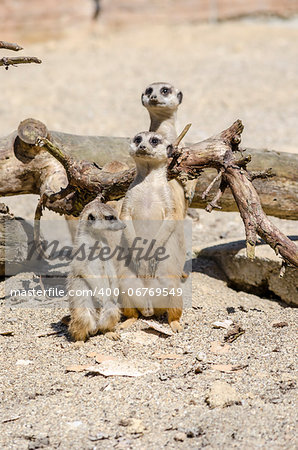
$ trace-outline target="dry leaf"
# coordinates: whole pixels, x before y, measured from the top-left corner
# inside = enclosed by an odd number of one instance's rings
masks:
[[[14,332],[12,331],[0,331],[0,335],[3,336],[13,336],[14,334]]]
[[[211,347],[210,350],[212,353],[219,354],[224,354],[228,353],[230,349],[230,345],[228,344],[224,344],[218,341],[215,341],[211,343]]]
[[[288,323],[286,322],[277,322],[279,323],[274,323],[273,322],[272,327],[276,328],[280,328],[287,327],[288,325]]]
[[[158,359],[165,360],[172,360],[181,359],[182,357],[181,355],[173,354],[153,354],[154,357]]]
[[[116,359],[111,356],[107,355],[99,354],[97,354],[95,358],[95,359],[97,363],[101,363],[105,361],[116,361]]]
[[[240,325],[236,324],[234,324],[233,328],[229,330],[224,338],[225,341],[229,343],[231,343],[234,341],[243,334],[245,333],[245,331]]]
[[[105,361],[97,366],[89,366],[86,370],[89,372],[96,373],[100,374],[104,376],[120,376],[137,377],[156,372],[160,369],[160,366],[155,363],[135,362],[126,360],[124,361],[116,360],[118,361]]]
[[[213,327],[216,328],[222,328],[227,329],[234,323],[232,322],[234,321],[226,319],[228,320],[220,321],[216,321],[212,323]]]
[[[73,366],[68,366],[65,368],[66,372],[82,372],[86,370],[90,366],[88,365],[71,365]]]
[[[156,322],[153,321],[143,320],[141,321],[146,324],[148,327],[153,329],[158,332],[167,336],[171,336],[174,334],[172,330],[171,329],[156,323]]]
[[[222,365],[215,364],[211,366],[212,369],[217,370],[221,372],[227,373],[231,373],[242,370],[244,368],[248,366],[246,365],[232,365],[230,364]]]

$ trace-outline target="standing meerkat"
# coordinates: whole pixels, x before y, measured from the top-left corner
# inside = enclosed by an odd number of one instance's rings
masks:
[[[174,143],[177,137],[176,123],[178,106],[182,103],[183,95],[181,91],[169,83],[161,82],[155,82],[146,87],[141,97],[143,106],[147,109],[150,117],[150,126],[149,131],[155,132],[160,134],[172,144]],[[186,214],[187,208],[191,202],[196,188],[197,180],[190,180],[182,184],[176,180],[171,180],[169,183],[177,202],[177,205],[180,204],[181,213],[185,216]]]
[[[117,300],[118,282],[112,259],[104,256],[111,239],[111,234],[125,228],[123,222],[118,219],[113,208],[100,202],[98,198],[85,206],[80,216],[74,249],[74,258],[71,263],[70,270],[67,281],[68,294],[71,317],[69,328],[70,333],[74,340],[84,340],[100,331],[104,333],[113,331],[120,318],[120,312]],[[117,338],[117,333],[110,333],[108,337]]]
[[[132,247],[133,240],[137,237],[148,242],[155,241],[154,248],[164,248],[166,255],[164,261],[153,258],[146,260],[134,260],[130,266],[118,274],[121,294],[121,307],[124,315],[129,318],[137,318],[140,312],[146,316],[167,312],[169,325],[176,332],[181,331],[182,327],[179,321],[182,314],[183,301],[180,280],[185,260],[185,255],[183,226],[180,215],[176,208],[176,202],[167,180],[167,152],[172,149],[170,143],[159,134],[150,132],[143,132],[136,135],[132,142],[130,154],[135,161],[137,171],[136,176],[123,201],[120,218],[126,221],[127,227],[124,232],[128,247]],[[142,287],[153,290],[154,295],[136,296],[136,289]],[[159,296],[157,291],[164,288],[168,294],[164,296]],[[130,287],[133,291],[133,295],[127,295]]]

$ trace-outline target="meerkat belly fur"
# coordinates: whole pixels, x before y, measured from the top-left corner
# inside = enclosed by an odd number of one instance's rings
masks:
[[[80,216],[74,247],[74,255],[80,255],[79,259],[75,257],[71,263],[70,271],[67,282],[71,320],[69,326],[70,333],[74,340],[84,340],[100,331],[104,333],[113,331],[120,318],[120,310],[117,302],[118,298],[114,296],[115,290],[118,286],[117,277],[112,260],[101,260],[96,253],[89,258],[88,250],[96,245],[96,251],[100,251],[104,247],[109,246],[110,237],[114,233],[126,227],[116,216],[116,212],[109,206],[102,204],[97,198],[86,206]],[[111,338],[116,338],[116,334],[111,334]],[[113,296],[109,296],[109,287]],[[84,254],[82,259],[82,247]]]
[[[182,102],[183,96],[182,92],[169,83],[161,82],[155,82],[146,87],[141,97],[143,106],[147,109],[150,116],[150,126],[149,131],[155,132],[160,134],[172,144],[173,144],[177,137],[176,123],[177,117],[177,111],[179,106]],[[187,208],[191,202],[196,188],[197,180],[190,180],[182,184],[176,180],[170,180],[169,184],[172,190],[176,200],[176,207],[180,209],[181,214],[186,215]]]
[[[167,180],[167,152],[171,146],[161,135],[150,132],[141,132],[133,140],[130,154],[134,158],[137,169],[136,176],[127,193],[123,202],[120,219],[126,221],[127,227],[123,232],[129,246],[137,236],[148,241],[156,240],[155,246],[166,249],[167,259],[159,262],[145,260],[136,265],[126,268],[120,275],[121,306],[126,317],[138,317],[138,310],[145,316],[167,312],[169,324],[174,331],[180,331],[182,328],[179,322],[182,312],[183,301],[181,295],[177,295],[177,290],[180,286],[180,280],[185,259],[183,227],[180,214],[176,208],[176,202]],[[155,293],[157,288],[166,288],[169,292],[172,288],[175,294],[170,294],[162,298],[156,295],[146,297],[126,294],[131,286],[134,291],[139,287],[153,288]]]

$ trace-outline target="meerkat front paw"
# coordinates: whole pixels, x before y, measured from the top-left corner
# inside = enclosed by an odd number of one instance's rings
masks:
[[[115,331],[110,331],[105,333],[104,332],[104,336],[111,340],[115,341],[120,340],[120,333],[119,333]]]
[[[118,327],[119,330],[126,329],[132,326],[138,319],[135,317],[131,317],[133,318],[130,318],[121,323]]]
[[[170,326],[173,332],[176,333],[181,332],[183,330],[183,326],[178,322],[180,321],[172,321],[170,324]]]

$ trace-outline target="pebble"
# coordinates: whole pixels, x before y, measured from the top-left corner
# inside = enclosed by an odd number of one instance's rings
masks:
[[[227,383],[223,381],[217,381],[212,384],[209,393],[206,398],[206,402],[212,409],[218,407],[224,408],[225,407],[230,406],[234,404],[241,404],[241,398],[236,389]]]

